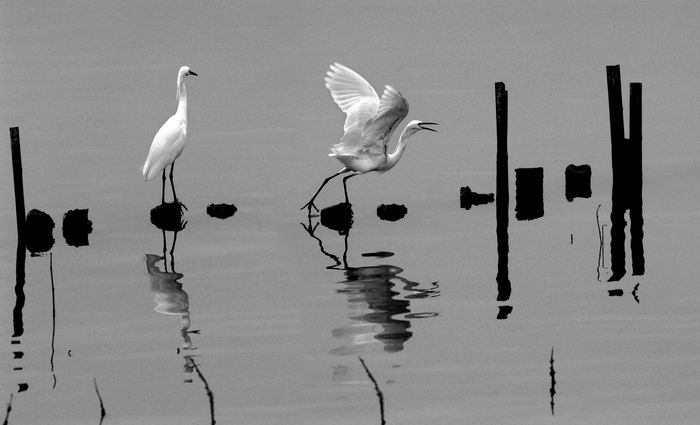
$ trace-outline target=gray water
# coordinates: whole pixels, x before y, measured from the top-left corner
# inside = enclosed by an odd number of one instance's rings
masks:
[[[54,248],[42,257],[27,256],[23,334],[13,337],[17,245],[9,142],[0,152],[3,203],[0,212],[0,341],[0,407],[12,398],[11,424],[98,424],[99,404],[92,380],[97,381],[107,413],[104,424],[183,424],[212,422],[205,380],[213,396],[216,423],[276,424],[379,423],[378,399],[358,356],[366,361],[384,395],[387,424],[541,423],[694,424],[699,416],[700,316],[694,266],[698,249],[698,135],[700,8],[695,3],[559,2],[219,2],[0,2],[0,124],[20,127],[26,205],[49,213],[57,223]],[[325,177],[341,168],[326,149],[341,136],[343,118],[323,84],[324,73],[334,60],[352,67],[380,89],[385,83],[397,87],[411,102],[409,118],[439,122],[439,134],[418,133],[399,165],[388,174],[361,176],[348,181],[355,222],[347,237],[320,225],[309,235],[307,214],[299,209]],[[596,209],[609,230],[611,165],[605,65],[621,64],[625,112],[630,81],[643,82],[645,274],[607,283],[607,268],[600,268]],[[513,186],[509,229],[511,297],[497,302],[495,204],[459,209],[459,187],[468,185],[477,192],[495,192],[495,141],[494,84],[503,80],[509,92],[509,155],[511,168],[543,166],[545,216],[535,221],[515,221]],[[149,211],[160,201],[160,181],[143,182],[139,172],[156,129],[175,109],[175,76],[184,63],[200,75],[189,80],[189,141],[174,173],[179,196],[189,209],[167,268],[183,275],[176,282],[156,256],[163,256],[163,234],[149,222]],[[61,235],[62,214],[73,208],[88,208],[94,229],[87,247],[68,247]],[[571,163],[592,165],[592,197],[568,203],[564,197],[564,168]],[[381,221],[376,214],[378,204],[405,204],[409,214],[398,222]],[[207,204],[235,202],[238,212],[226,221],[207,216]],[[321,207],[343,200],[340,181],[328,185],[317,201]],[[550,360],[553,356],[556,382],[552,414]],[[514,308],[505,320],[496,319],[502,305]],[[385,258],[362,256],[380,250],[395,254]],[[623,289],[621,298],[608,295],[611,289]]]

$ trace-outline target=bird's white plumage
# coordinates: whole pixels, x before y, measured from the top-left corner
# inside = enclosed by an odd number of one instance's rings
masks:
[[[176,114],[172,116],[163,124],[154,137],[149,153],[143,168],[143,175],[147,181],[161,173],[166,167],[170,165],[179,157],[183,150],[186,142],[187,124],[187,118],[181,114]]]
[[[386,153],[386,145],[391,135],[400,121],[408,115],[408,104],[403,96],[397,90],[387,85],[380,99],[373,87],[361,75],[341,64],[335,62],[330,68],[325,79],[327,87],[330,91],[333,99],[342,111],[347,114],[344,128],[345,132],[340,141],[331,148],[331,156],[355,155],[359,152]]]
[[[410,122],[403,131],[393,152],[387,153],[387,146],[392,134],[398,125],[408,114],[408,103],[399,91],[387,85],[380,99],[375,90],[362,76],[342,64],[333,63],[325,78],[326,87],[330,90],[333,99],[341,110],[347,114],[344,129],[344,133],[339,142],[332,147],[330,156],[336,157],[344,166],[340,171],[325,179],[314,195],[301,209],[308,208],[309,212],[316,208],[314,201],[325,185],[334,178],[342,174],[350,173],[343,180],[347,204],[349,203],[347,194],[346,181],[353,176],[370,172],[384,173],[394,167],[405,151],[408,138],[420,130],[437,131],[427,126],[437,124],[415,120]]]
[[[160,128],[154,137],[146,160],[144,164],[142,172],[146,180],[150,180],[161,172],[168,166],[173,164],[183,151],[187,138],[187,96],[185,82],[186,75],[198,75],[190,71],[189,67],[183,65],[178,72],[177,86],[178,106],[176,113],[167,120]]]

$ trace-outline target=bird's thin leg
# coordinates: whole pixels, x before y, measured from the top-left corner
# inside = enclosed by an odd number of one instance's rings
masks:
[[[168,272],[167,268],[168,266],[167,260],[167,256],[166,254],[167,250],[166,235],[165,230],[160,229],[162,230],[163,250],[163,257],[165,272]]]
[[[173,162],[170,167],[170,177],[172,193],[173,193],[174,203],[181,206],[187,210],[187,207],[179,201],[176,195],[174,184],[173,175],[174,166],[174,162]]]
[[[343,185],[344,189],[345,199],[346,204],[350,204],[349,201],[346,184],[346,181],[350,178],[359,174],[355,173],[347,176],[343,178]]]
[[[345,173],[352,171],[344,167],[343,169],[327,178],[323,182],[316,192],[312,197],[309,202],[308,202],[303,206],[300,209],[308,208],[309,213],[311,213],[311,208],[314,208],[318,212],[318,208],[314,205],[314,201],[323,188],[330,180],[339,175]]]
[[[165,204],[164,196],[166,177],[166,172],[164,167],[162,175],[162,204]]]
[[[178,201],[175,190],[173,178],[174,162],[173,162],[170,167],[170,175],[171,187],[173,195],[174,201],[176,203],[178,203]]]
[[[174,267],[174,256],[175,246],[177,239],[177,231],[174,232],[174,233],[172,246],[170,251],[171,263],[171,269],[174,274],[175,272]]]

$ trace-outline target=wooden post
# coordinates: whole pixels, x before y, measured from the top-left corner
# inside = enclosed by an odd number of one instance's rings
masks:
[[[628,151],[630,165],[629,186],[629,192],[630,242],[633,275],[643,275],[645,271],[645,265],[643,243],[643,225],[642,206],[643,202],[642,187],[642,83],[630,83],[630,131]]]
[[[619,281],[625,274],[625,211],[630,210],[630,242],[633,274],[638,275],[644,274],[643,231],[642,198],[642,83],[630,83],[630,132],[629,139],[625,139],[624,132],[620,75],[619,65],[607,67],[607,73],[611,136],[612,170],[613,181],[612,188],[611,231],[611,267],[612,275],[608,281]]]
[[[19,129],[18,127],[10,127],[10,137],[13,173],[16,212],[18,239],[24,242],[24,225],[26,216],[25,209],[23,187],[22,167],[21,156]]]
[[[543,189],[543,184],[544,174],[542,166],[533,168],[521,168],[515,169],[515,179],[516,191],[515,198],[516,204],[515,208],[517,220],[533,220],[544,216]]]
[[[21,340],[17,339],[23,335],[23,308],[25,304],[25,296],[24,292],[25,278],[26,247],[25,228],[25,223],[26,219],[23,188],[22,168],[19,131],[19,127],[10,127],[10,139],[15,199],[18,240],[16,255],[16,275],[15,292],[16,298],[15,305],[13,309],[13,339],[13,343],[19,344]]]
[[[508,168],[507,134],[508,112],[508,93],[503,82],[496,82],[495,87],[496,119],[497,141],[496,168],[496,224],[498,259],[497,283],[498,287],[497,301],[506,301],[510,298],[511,288],[508,273],[508,257],[509,247],[508,243],[509,201]]]
[[[626,177],[625,146],[623,113],[620,70],[619,65],[606,66],[611,137],[612,185],[611,232],[611,269],[612,275],[610,280],[619,280],[625,273],[625,229],[626,223],[624,215],[628,205],[626,193]]]

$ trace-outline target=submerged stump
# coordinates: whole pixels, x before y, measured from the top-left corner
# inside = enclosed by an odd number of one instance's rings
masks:
[[[92,223],[88,218],[88,209],[76,209],[67,211],[64,215],[63,220],[62,233],[65,240],[68,245],[76,247],[85,246],[89,245],[88,235],[92,232]]]
[[[377,207],[377,215],[381,220],[390,221],[397,221],[403,218],[407,213],[407,209],[405,205],[393,204],[382,204]]]
[[[150,219],[151,223],[161,230],[168,231],[172,231],[176,232],[184,229],[187,222],[182,220],[182,217],[184,213],[181,204],[173,202],[171,203],[163,203],[153,208],[150,212]]]
[[[515,170],[516,196],[516,206],[515,208],[517,220],[532,220],[544,216],[543,190],[543,167],[537,167],[535,168],[520,168]]]
[[[237,207],[233,204],[228,204],[222,203],[220,204],[211,204],[207,207],[206,211],[208,215],[215,218],[224,219],[228,218],[234,215],[237,211]]]
[[[26,241],[26,246],[31,254],[40,254],[48,251],[53,247],[55,240],[52,233],[55,226],[53,219],[46,213],[32,208],[27,215],[24,230]]]
[[[469,186],[465,186],[460,188],[460,208],[468,210],[473,206],[486,204],[494,202],[495,198],[494,193],[480,194],[482,193],[473,192]]]
[[[341,234],[346,234],[352,226],[353,222],[353,212],[350,204],[345,202],[323,208],[320,213],[320,221],[322,225],[330,229],[338,231]]]
[[[591,187],[591,177],[592,173],[590,165],[586,164],[580,165],[569,164],[565,170],[565,195],[568,202],[572,202],[574,198],[590,198],[592,194]]]

